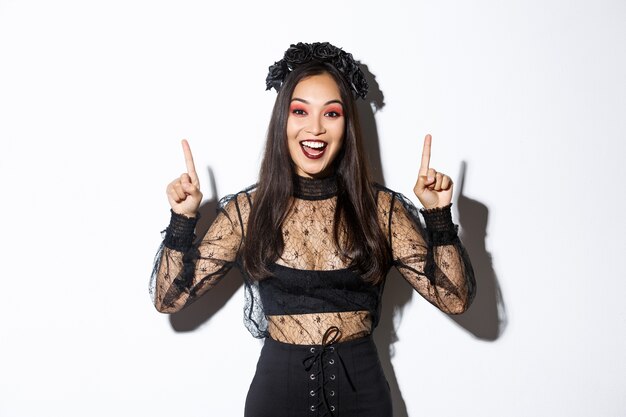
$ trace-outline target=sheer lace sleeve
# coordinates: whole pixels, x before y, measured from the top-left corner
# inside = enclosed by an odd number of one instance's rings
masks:
[[[217,217],[205,235],[199,242],[194,244],[194,230],[197,219],[191,219],[172,212],[170,224],[165,231],[164,240],[157,253],[150,282],[150,292],[154,304],[159,312],[171,313],[181,310],[215,285],[235,263],[242,240],[242,224],[237,195],[220,200]]]
[[[450,206],[429,210],[421,210],[426,224],[425,230],[419,219],[418,212],[414,205],[402,194],[382,191],[379,195],[379,210],[382,216],[387,218],[385,222],[393,254],[394,264],[403,276],[423,297],[443,311],[450,314],[460,314],[468,308],[475,294],[475,279],[469,258],[457,234],[457,228],[452,222]]]

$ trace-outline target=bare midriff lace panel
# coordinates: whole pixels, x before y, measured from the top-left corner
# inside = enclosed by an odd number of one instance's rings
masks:
[[[372,330],[372,320],[369,311],[352,311],[350,312],[323,313],[288,315],[278,315],[268,316],[268,328],[269,336],[273,339],[284,343],[312,345],[313,344],[321,344],[325,333],[330,328],[334,326],[340,329],[339,341],[347,341],[357,339],[369,335]]]
[[[423,297],[446,313],[459,313],[468,307],[474,292],[474,280],[469,260],[458,238],[448,213],[425,214],[428,230],[424,230],[419,221],[417,209],[401,194],[382,188],[378,192],[377,202],[380,226],[389,240],[395,265],[404,277]],[[178,311],[212,288],[237,261],[255,191],[250,189],[222,200],[218,216],[199,243],[192,244],[194,221],[174,214],[156,258],[151,281],[151,292],[155,306],[160,311],[169,313]],[[333,227],[336,196],[323,196],[319,198],[295,198],[282,228],[284,251],[276,263],[297,271],[339,271],[349,267],[334,244]],[[255,337],[270,337],[287,343],[304,344],[319,344],[327,329],[333,326],[340,328],[342,341],[371,334],[377,309],[335,312],[341,309],[322,311],[311,314],[290,314],[266,315],[256,282],[248,279],[244,274],[245,292],[244,323]]]

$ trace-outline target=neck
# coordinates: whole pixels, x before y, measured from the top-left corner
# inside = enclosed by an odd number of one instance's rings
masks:
[[[297,198],[312,200],[324,199],[332,197],[337,194],[337,178],[335,174],[322,178],[308,178],[296,175],[294,177],[294,196]]]

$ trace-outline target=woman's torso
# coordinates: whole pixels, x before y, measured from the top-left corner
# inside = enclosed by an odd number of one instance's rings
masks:
[[[349,261],[342,257],[334,239],[334,218],[336,206],[336,197],[333,192],[333,184],[316,181],[313,189],[299,189],[281,229],[285,249],[270,269],[273,275],[257,283],[259,296],[267,322],[267,335],[280,342],[296,344],[321,344],[328,329],[336,326],[340,331],[340,341],[353,340],[370,334],[376,324],[379,304],[383,286],[365,282],[359,274],[349,269]],[[385,221],[385,211],[381,210],[380,215],[381,223]],[[343,236],[339,227],[339,239]],[[244,224],[247,216],[244,209]],[[253,202],[253,197],[246,201]]]

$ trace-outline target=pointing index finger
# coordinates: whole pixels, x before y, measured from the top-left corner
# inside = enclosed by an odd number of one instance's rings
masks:
[[[431,142],[432,138],[430,134],[428,134],[425,136],[422,154],[421,163],[419,171],[419,176],[427,176],[429,168],[431,148]]]
[[[193,182],[197,182],[197,176],[194,163],[193,158],[190,147],[186,139],[182,139],[182,144],[185,160],[187,171],[191,178]]]

